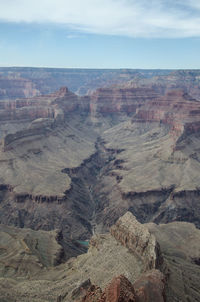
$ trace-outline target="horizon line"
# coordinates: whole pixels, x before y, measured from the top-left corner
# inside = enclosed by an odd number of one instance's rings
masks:
[[[200,70],[200,68],[133,68],[125,67],[113,68],[105,67],[107,68],[95,67],[59,67],[41,66],[5,66],[1,66],[0,64],[0,68],[27,68],[44,69],[69,69],[86,70],[159,70],[174,71],[191,70]]]

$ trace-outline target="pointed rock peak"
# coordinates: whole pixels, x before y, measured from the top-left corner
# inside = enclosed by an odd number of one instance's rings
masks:
[[[68,88],[64,86],[65,87],[62,87],[58,90],[56,94],[60,96],[64,96],[69,93],[69,92]]]
[[[134,288],[130,281],[123,275],[121,275],[117,277],[114,277],[109,285],[105,289],[102,301],[109,302],[136,302],[136,297]]]
[[[134,288],[130,281],[123,275],[121,275],[117,277],[114,277],[110,283],[107,286],[104,291],[103,293],[101,289],[101,288],[95,285],[88,284],[84,285],[84,284],[80,287],[74,291],[73,295],[72,296],[72,300],[76,302],[137,302]]]

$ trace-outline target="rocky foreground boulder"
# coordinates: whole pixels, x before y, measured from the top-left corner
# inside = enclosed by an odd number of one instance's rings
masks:
[[[141,275],[141,276],[133,285],[125,276],[121,275],[112,279],[112,280],[107,286],[103,293],[101,288],[91,284],[89,288],[86,293],[83,286],[81,290],[82,299],[76,300],[76,302],[150,302],[154,301],[159,302],[165,302],[164,297],[165,279],[163,274],[158,270],[153,270]]]

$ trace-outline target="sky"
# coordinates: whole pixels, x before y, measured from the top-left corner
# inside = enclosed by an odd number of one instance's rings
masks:
[[[0,66],[15,66],[89,68],[138,68],[155,69],[159,68],[168,69],[200,69],[200,0],[0,0]]]

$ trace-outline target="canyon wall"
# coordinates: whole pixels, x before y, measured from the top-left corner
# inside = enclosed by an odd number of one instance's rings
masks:
[[[100,114],[105,114],[122,113],[131,114],[135,113],[136,109],[141,106],[147,101],[150,101],[159,96],[155,91],[151,89],[129,88],[124,89],[116,88],[102,88],[93,93],[90,97],[90,111],[92,116]]]
[[[5,100],[0,102],[2,117],[0,124],[1,144],[0,160],[1,168],[1,184],[13,189],[1,192],[3,201],[4,213],[1,218],[4,223],[11,223],[15,221],[16,225],[24,225],[36,228],[40,225],[47,230],[56,227],[64,228],[67,223],[65,234],[79,238],[88,238],[95,228],[99,231],[107,229],[123,214],[129,209],[142,222],[150,221],[167,222],[176,219],[196,220],[198,226],[198,210],[194,214],[190,209],[192,204],[198,204],[197,189],[199,185],[198,164],[199,154],[198,147],[199,117],[200,108],[199,103],[183,91],[177,90],[169,92],[163,97],[151,88],[125,88],[114,87],[100,89],[88,96],[81,97],[69,91],[65,86],[49,95],[13,100]],[[45,215],[37,219],[39,209],[43,208],[47,202],[49,208],[56,210],[57,214],[48,213],[48,208],[41,212]],[[192,196],[191,202],[186,202],[186,196]],[[19,215],[12,211],[15,204]],[[184,207],[187,207],[188,215],[184,214]],[[30,211],[30,204],[35,209]],[[46,219],[47,223],[39,223]],[[59,221],[58,215],[63,216]],[[80,226],[77,231],[76,224]],[[190,145],[185,141],[190,140]]]
[[[144,264],[144,271],[155,268],[158,268],[162,263],[162,259],[161,255],[160,248],[154,236],[150,234],[147,228],[139,223],[133,215],[128,211],[123,217],[119,218],[115,225],[111,227],[111,233],[121,244],[125,246],[131,251],[137,254]]]

